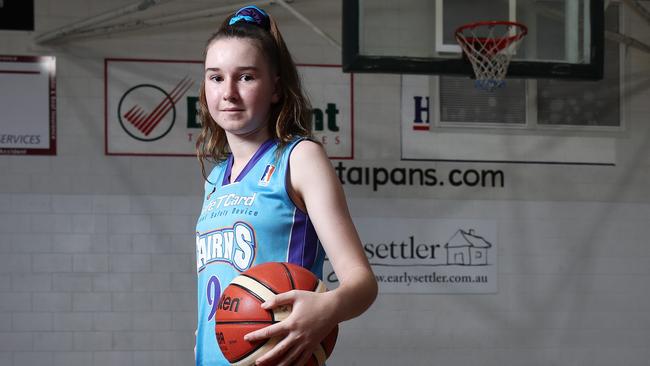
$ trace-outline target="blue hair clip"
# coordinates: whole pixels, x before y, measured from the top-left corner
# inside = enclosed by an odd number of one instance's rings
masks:
[[[270,22],[268,14],[261,9],[256,6],[251,5],[242,8],[237,11],[233,17],[229,20],[229,25],[233,25],[237,23],[242,21],[247,23],[254,24],[261,27],[266,30],[270,30]]]

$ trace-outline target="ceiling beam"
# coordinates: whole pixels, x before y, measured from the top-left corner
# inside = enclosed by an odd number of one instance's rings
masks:
[[[650,46],[634,38],[617,32],[606,30],[605,33],[605,37],[608,39],[624,44],[628,46],[633,47],[646,52],[650,54]]]
[[[263,0],[261,1],[250,1],[239,4],[233,4],[225,6],[175,14],[163,16],[157,16],[153,18],[145,19],[137,19],[121,23],[91,28],[87,28],[74,35],[84,37],[118,33],[121,32],[130,31],[159,26],[162,26],[204,18],[212,18],[217,15],[231,13],[237,9],[247,5],[259,5],[270,4],[273,0]]]
[[[650,24],[650,11],[643,6],[640,2],[639,0],[620,0],[629,7],[636,13],[643,18]]]
[[[43,32],[36,35],[34,39],[36,43],[42,44],[54,41],[67,36],[72,35],[85,29],[93,27],[111,20],[119,18],[132,13],[143,11],[157,5],[169,2],[175,0],[142,0],[137,3],[132,4],[121,8],[115,9],[99,15],[88,18],[88,19],[66,25],[57,29]]]
[[[335,47],[340,51],[342,50],[341,44],[332,37],[323,31],[313,23],[307,18],[296,10],[284,0],[276,0],[274,1],[285,8],[299,20],[308,26],[316,33],[322,37]]]

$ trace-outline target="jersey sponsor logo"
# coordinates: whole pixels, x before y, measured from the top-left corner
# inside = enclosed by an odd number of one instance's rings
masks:
[[[225,228],[203,234],[197,233],[196,240],[197,273],[201,271],[209,264],[218,261],[227,263],[231,265],[239,271],[244,271],[251,267],[255,257],[256,243],[255,234],[253,228],[244,222],[236,222],[232,228]]]
[[[212,200],[205,204],[202,210],[202,214],[222,208],[237,206],[253,206],[256,198],[256,193],[251,194],[253,195],[248,196],[233,194],[222,195],[216,197]],[[214,191],[205,199],[209,200]]]
[[[275,170],[276,169],[274,165],[269,164],[266,167],[263,174],[258,183],[258,185],[262,186],[266,186],[268,185]]]

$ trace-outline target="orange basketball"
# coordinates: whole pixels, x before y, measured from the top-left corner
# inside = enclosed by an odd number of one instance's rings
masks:
[[[323,292],[327,290],[323,282],[307,269],[290,263],[269,262],[255,266],[237,276],[225,289],[221,295],[215,317],[216,321],[215,328],[216,339],[224,356],[232,365],[241,366],[254,365],[255,361],[279,342],[280,338],[274,338],[253,342],[248,342],[243,339],[246,334],[278,322],[286,318],[291,312],[291,306],[284,306],[268,310],[262,309],[261,304],[273,295],[295,289],[310,291]],[[333,350],[338,332],[338,324],[322,341],[307,364],[309,366],[322,366]]]

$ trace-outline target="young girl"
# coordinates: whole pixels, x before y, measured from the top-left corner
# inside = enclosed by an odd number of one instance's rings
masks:
[[[311,110],[301,88],[296,67],[273,19],[258,7],[250,6],[241,9],[228,18],[208,42],[205,53],[205,73],[200,95],[202,130],[197,142],[197,154],[206,183],[203,207],[197,223],[198,319],[196,354],[196,365],[204,366],[229,365],[221,354],[215,335],[214,318],[220,294],[236,275],[257,264],[271,261],[296,263],[321,276],[325,253],[329,258],[340,283],[337,289],[323,293],[293,290],[276,296],[262,305],[268,309],[287,304],[292,304],[292,313],[286,320],[248,334],[245,339],[252,342],[274,337],[283,337],[280,342],[257,361],[257,365],[304,365],[319,343],[337,323],[358,316],[368,308],[376,297],[377,285],[350,217],[342,188],[322,147],[311,140]],[[206,177],[205,160],[215,163],[215,167]]]

